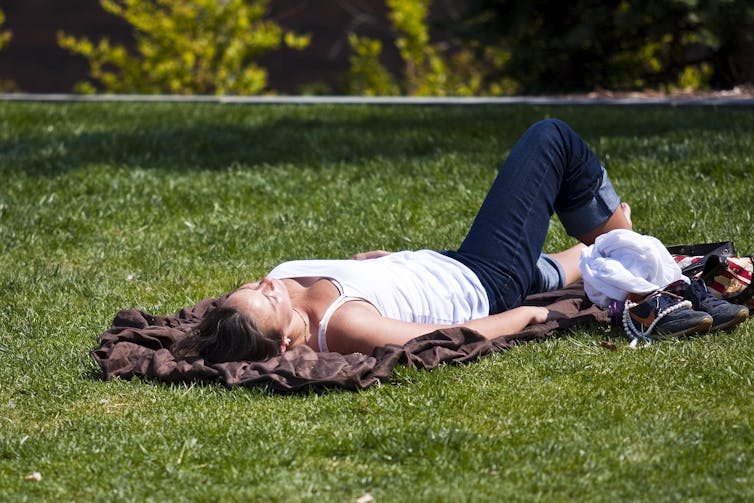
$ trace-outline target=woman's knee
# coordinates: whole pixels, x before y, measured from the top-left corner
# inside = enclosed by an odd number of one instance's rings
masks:
[[[572,134],[573,132],[572,128],[566,123],[563,120],[555,118],[549,118],[540,120],[533,124],[529,129],[530,132],[545,136],[550,136],[555,135],[562,137]]]
[[[548,152],[548,155],[556,155],[561,162],[566,162],[569,157],[576,143],[574,140],[577,136],[574,130],[562,120],[554,118],[547,118],[539,121],[535,123],[528,129],[523,138],[525,144],[531,150],[536,150]]]

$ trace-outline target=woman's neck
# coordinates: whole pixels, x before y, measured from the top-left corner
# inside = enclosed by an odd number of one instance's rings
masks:
[[[298,335],[295,340],[298,341],[298,345],[303,344],[309,345],[309,342],[312,336],[311,331],[311,326],[310,320],[307,314],[302,313],[300,309],[294,307],[293,309],[294,313],[300,321],[301,325],[299,330],[297,330]]]
[[[283,282],[288,290],[294,317],[293,346],[305,344],[315,350],[319,350],[316,336],[319,328],[319,323],[324,313],[331,303],[341,294],[331,281],[324,278],[296,278],[294,279],[284,279]]]

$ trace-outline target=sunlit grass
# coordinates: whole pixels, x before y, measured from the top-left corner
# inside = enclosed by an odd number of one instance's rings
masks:
[[[458,245],[507,150],[532,121],[557,116],[572,124],[602,157],[619,192],[633,205],[636,228],[671,243],[734,239],[740,252],[754,253],[751,177],[754,172],[754,114],[748,109],[477,107],[255,107],[185,104],[0,104],[0,499],[12,501],[60,500],[355,500],[368,492],[378,500],[746,500],[754,498],[753,323],[731,332],[693,340],[661,342],[636,352],[619,341],[615,351],[604,349],[600,332],[575,332],[547,342],[519,347],[473,364],[425,372],[402,367],[390,381],[359,393],[330,390],[316,394],[280,395],[261,388],[229,390],[218,385],[164,385],[140,380],[104,382],[88,352],[119,309],[136,308],[167,314],[263,274],[282,260],[306,257],[345,257],[365,249],[448,248]],[[547,248],[553,250],[572,243],[554,222]],[[42,480],[24,479],[37,471]]]

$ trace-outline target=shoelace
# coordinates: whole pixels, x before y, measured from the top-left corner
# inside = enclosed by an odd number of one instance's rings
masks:
[[[629,345],[632,348],[636,348],[641,339],[645,342],[644,347],[649,345],[652,341],[650,335],[658,322],[667,315],[677,310],[684,308],[692,308],[692,303],[674,294],[664,291],[658,291],[651,294],[638,303],[633,302],[627,299],[624,305],[622,320],[624,330],[632,339]],[[657,314],[654,320],[646,330],[642,330],[636,327],[633,321],[630,317],[629,310],[634,307],[642,303],[651,300],[655,302],[655,310]]]
[[[710,307],[714,307],[719,306],[725,303],[725,301],[719,299],[710,293],[702,279],[695,279],[691,281],[691,286],[694,297],[696,298],[699,304],[706,302],[710,304]]]

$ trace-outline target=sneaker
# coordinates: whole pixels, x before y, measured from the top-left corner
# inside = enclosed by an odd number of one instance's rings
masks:
[[[713,320],[711,330],[727,329],[739,324],[746,320],[749,315],[749,311],[746,306],[734,304],[720,299],[712,295],[704,281],[700,278],[694,278],[689,285],[684,285],[683,295],[684,299],[691,301],[694,310],[706,312],[712,316]]]
[[[632,346],[640,339],[651,341],[650,335],[658,335],[670,337],[678,337],[707,332],[713,324],[713,318],[707,313],[693,310],[691,301],[667,291],[662,290],[643,296],[629,293],[622,319],[624,329],[629,336],[633,338]]]

